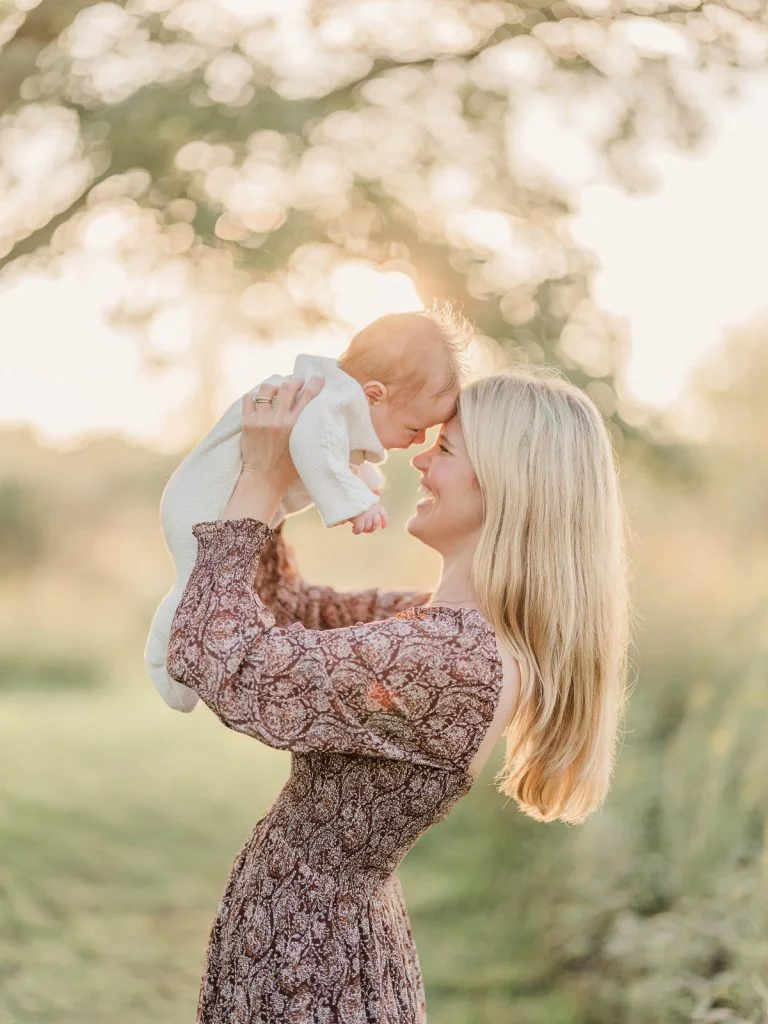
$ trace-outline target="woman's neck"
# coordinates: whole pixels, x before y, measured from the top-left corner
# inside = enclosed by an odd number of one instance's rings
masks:
[[[478,608],[478,601],[471,580],[472,551],[467,558],[466,554],[453,557],[444,557],[439,583],[433,594],[430,604],[436,605],[463,606],[474,608]]]

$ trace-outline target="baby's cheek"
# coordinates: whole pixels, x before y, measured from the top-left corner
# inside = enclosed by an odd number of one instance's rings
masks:
[[[379,436],[386,447],[393,447],[399,444],[402,433],[402,426],[394,419],[391,416],[383,415],[380,422]]]
[[[389,435],[391,437],[393,446],[406,446],[410,444],[413,436],[409,430],[401,424],[394,421],[390,424]]]

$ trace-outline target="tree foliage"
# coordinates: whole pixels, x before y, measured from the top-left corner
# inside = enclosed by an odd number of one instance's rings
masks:
[[[213,296],[221,335],[237,330],[266,338],[305,329],[333,317],[327,278],[343,259],[356,258],[409,273],[425,303],[450,298],[477,324],[480,333],[532,357],[560,364],[612,416],[616,410],[614,378],[622,358],[622,327],[596,309],[590,294],[591,259],[574,244],[567,227],[575,196],[568,178],[525,162],[519,140],[519,125],[548,106],[570,120],[591,147],[593,174],[609,173],[633,189],[649,184],[643,145],[653,137],[693,146],[707,126],[695,86],[701,73],[730,89],[742,70],[764,62],[767,13],[760,0],[658,2],[654,0],[411,0],[325,0],[251,4],[234,0],[128,0],[122,4],[84,0],[5,0],[0,9],[0,172],[8,212],[0,229],[0,266],[62,258],[82,245],[95,218],[109,212],[120,215],[116,234],[129,275],[119,306],[123,317],[148,320],[184,285],[198,296]],[[38,171],[22,156],[33,142]],[[145,335],[146,358],[163,363]]]

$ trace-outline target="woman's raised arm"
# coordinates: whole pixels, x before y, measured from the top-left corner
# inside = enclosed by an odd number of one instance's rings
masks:
[[[297,478],[289,449],[289,436],[299,414],[321,389],[319,379],[312,378],[304,387],[298,379],[286,378],[279,387],[268,382],[262,384],[256,394],[244,395],[242,444],[243,470],[223,515],[224,521],[248,518],[267,523],[271,522],[288,485]],[[297,622],[312,630],[329,629],[384,619],[407,607],[425,603],[431,595],[417,592],[388,592],[371,589],[355,593],[341,593],[329,587],[311,585],[303,580],[296,566],[293,554],[280,532],[271,534],[263,551],[255,585],[258,596],[274,615],[278,626],[287,626]]]
[[[385,619],[404,609],[425,604],[431,596],[429,592],[409,591],[390,591],[372,588],[354,592],[342,592],[328,586],[311,584],[304,580],[296,564],[294,550],[283,535],[281,525],[264,546],[256,577],[255,585],[258,596],[274,615],[276,624],[284,627],[298,622],[310,630],[325,630]]]
[[[255,581],[259,556],[272,531],[263,523],[245,519],[197,524],[193,531],[198,543],[198,558],[174,617],[168,652],[168,672],[174,679],[192,688],[227,727],[254,737],[271,746],[300,753],[319,752],[377,756],[451,771],[466,770],[493,718],[502,676],[494,635],[477,615],[468,621],[456,612],[431,613],[326,631],[306,630],[300,623],[281,629],[256,594]]]

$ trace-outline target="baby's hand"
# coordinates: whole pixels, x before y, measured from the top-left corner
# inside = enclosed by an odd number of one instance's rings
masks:
[[[381,504],[377,503],[348,521],[352,523],[353,527],[353,534],[368,533],[372,533],[381,528],[386,528],[388,524],[387,513]]]

